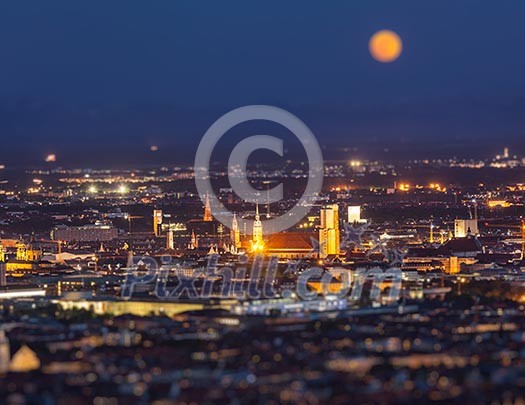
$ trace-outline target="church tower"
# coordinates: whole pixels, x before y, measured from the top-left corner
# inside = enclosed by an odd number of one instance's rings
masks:
[[[232,223],[230,231],[230,238],[231,242],[235,247],[236,248],[240,248],[241,244],[240,239],[240,234],[239,227],[236,215],[234,212]]]
[[[208,193],[206,193],[205,205],[204,209],[204,213],[203,220],[207,222],[213,221],[212,220],[212,218],[211,207]]]
[[[258,202],[256,205],[256,213],[254,222],[253,226],[252,239],[252,246],[254,252],[263,250],[264,246],[263,235],[262,223],[260,219]]]
[[[193,250],[198,249],[198,244],[199,246],[198,239],[198,238],[195,233],[193,229],[192,231],[191,240],[189,247],[189,249]]]
[[[171,226],[166,235],[166,249],[171,250],[175,249],[174,248],[174,235]]]

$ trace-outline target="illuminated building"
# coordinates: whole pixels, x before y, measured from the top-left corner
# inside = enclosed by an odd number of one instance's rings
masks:
[[[187,222],[186,226],[188,231],[194,231],[203,237],[216,236],[219,230],[219,226],[217,222],[213,220],[211,209],[210,200],[208,194],[206,194],[204,210],[203,216],[198,218],[194,218]]]
[[[154,233],[156,237],[160,236],[161,227],[163,220],[163,214],[162,210],[154,210],[153,213],[153,227]]]
[[[438,269],[442,270],[445,274],[456,274],[460,272],[463,265],[468,266],[475,264],[478,261],[472,257],[444,256],[429,256],[427,257],[407,257],[403,259],[402,270],[405,271],[422,271],[420,272],[432,271]]]
[[[23,345],[13,356],[10,363],[9,367],[9,371],[17,373],[26,373],[40,368],[40,361],[35,352],[28,347],[27,345]]]
[[[474,236],[479,234],[478,223],[477,219],[456,219],[454,222],[454,238],[462,238],[466,237],[470,235]]]
[[[230,236],[231,242],[235,247],[237,249],[241,247],[240,232],[237,219],[235,212],[232,219],[232,223],[230,231]]]
[[[264,247],[262,223],[260,219],[259,210],[258,204],[256,204],[256,212],[255,219],[253,224],[252,239],[252,250],[255,252],[262,251]]]
[[[503,151],[503,155],[497,155],[490,164],[491,167],[496,168],[513,168],[518,167],[523,165],[523,159],[520,160],[517,156],[510,156],[508,147],[505,147]]]
[[[5,265],[7,272],[11,273],[15,276],[20,276],[27,272],[31,273],[37,270],[42,256],[42,251],[39,249],[34,249],[29,245],[27,245],[21,241],[18,241],[16,245],[16,255],[14,259],[10,258],[6,261]]]
[[[42,254],[41,250],[36,249],[32,249],[31,246],[28,246],[22,242],[21,242],[17,244],[17,247],[16,260],[23,261],[28,261],[35,262],[40,260],[42,255]]]
[[[0,287],[4,287],[7,285],[6,274],[7,267],[5,262],[4,261],[0,261]]]
[[[272,257],[276,257],[280,259],[309,259],[317,256],[312,245],[312,239],[316,239],[312,233],[298,232],[282,232],[269,235],[267,238],[265,245],[265,251],[268,256]]]
[[[198,249],[199,245],[198,238],[195,233],[193,229],[192,231],[191,240],[189,246],[187,247],[191,250],[193,250]]]
[[[66,241],[67,242],[71,241],[90,242],[94,241],[105,242],[113,240],[118,237],[118,228],[108,225],[88,225],[68,227],[63,225],[54,228],[51,232],[51,238],[54,240]]]
[[[508,201],[504,200],[489,200],[487,203],[488,207],[492,209],[495,208],[507,208],[511,206],[511,205]]]
[[[343,310],[347,308],[348,303],[346,299],[329,298],[327,299],[319,299],[306,301],[302,301],[291,299],[277,299],[259,300],[247,302],[232,306],[231,311],[233,314],[245,316],[248,315],[270,315],[273,313],[287,314],[311,312],[323,312],[328,311]]]
[[[5,299],[21,298],[38,297],[44,297],[46,294],[46,290],[41,288],[9,288],[0,290],[0,300]]]
[[[209,196],[210,195],[206,194],[205,204],[204,211],[203,220],[207,222],[209,222],[213,220],[212,216],[210,203]]]
[[[106,300],[77,300],[61,299],[56,301],[64,310],[81,309],[89,310],[98,315],[109,314],[116,316],[127,314],[142,316],[160,315],[167,316],[171,316],[189,311],[198,311],[208,309],[224,309],[229,310],[233,304],[237,303],[237,300],[220,300],[219,302],[212,304],[202,301],[191,301],[186,302],[180,301],[148,300],[114,300],[110,299]]]
[[[340,239],[338,209],[338,204],[332,204],[322,207],[320,213],[319,245],[320,253],[320,258],[325,258],[330,255],[338,255],[340,248]]]
[[[403,258],[402,270],[409,270],[428,271],[436,269],[440,269],[448,274],[455,274],[460,272],[462,266],[470,266],[474,264],[478,261],[477,257],[483,250],[481,244],[477,238],[470,236],[471,237],[455,238],[450,240],[436,248],[418,248],[410,249],[408,255]]]
[[[174,248],[174,239],[173,230],[171,229],[169,229],[166,235],[166,249],[171,250],[175,249]]]
[[[9,371],[10,357],[10,346],[9,341],[3,329],[0,329],[0,374],[3,374]]]
[[[367,220],[361,218],[361,206],[348,206],[348,222],[349,224],[358,223],[365,223],[366,221]]]

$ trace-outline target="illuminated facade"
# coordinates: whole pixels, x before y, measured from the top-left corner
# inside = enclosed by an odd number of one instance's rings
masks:
[[[235,212],[232,219],[232,223],[230,231],[230,236],[231,242],[235,247],[237,249],[241,247],[240,232],[237,219]]]
[[[256,252],[264,250],[263,232],[262,223],[260,219],[258,203],[256,206],[256,213],[254,222],[253,226],[252,237],[252,251]]]
[[[319,254],[320,258],[325,258],[330,255],[338,255],[340,250],[340,236],[339,225],[338,204],[331,204],[321,208],[320,215],[319,244],[320,253]]]
[[[0,287],[5,287],[7,284],[6,274],[7,268],[6,264],[4,261],[0,261]]]
[[[207,222],[213,221],[212,220],[211,206],[210,203],[209,196],[210,195],[206,194],[205,204],[204,211],[203,220]]]
[[[153,228],[155,236],[157,237],[160,235],[161,227],[163,220],[163,214],[162,210],[154,210],[153,213]]]
[[[348,222],[349,224],[358,223],[366,223],[366,219],[362,219],[361,216],[361,206],[348,206],[347,210],[348,216]]]
[[[9,371],[10,357],[10,344],[4,330],[0,328],[0,374],[3,374]]]
[[[27,245],[21,241],[16,242],[16,256],[14,259],[10,257],[5,263],[5,267],[7,272],[11,273],[12,276],[21,276],[27,273],[32,273],[38,270],[40,261],[42,256],[42,251],[39,249],[33,249],[31,245]],[[5,253],[4,258],[5,260]]]
[[[53,229],[51,233],[51,239],[58,241],[66,241],[89,242],[94,241],[105,242],[113,240],[118,237],[118,230],[116,227],[109,225],[98,225],[94,225],[72,226],[73,227],[59,226]]]
[[[174,248],[174,237],[173,230],[171,229],[169,229],[166,235],[166,249],[171,250],[175,249]]]
[[[454,222],[454,238],[463,238],[469,235],[475,236],[479,234],[478,223],[477,219],[456,219]]]

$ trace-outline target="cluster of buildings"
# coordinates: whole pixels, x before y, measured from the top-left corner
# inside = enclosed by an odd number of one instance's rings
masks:
[[[247,401],[298,402],[356,401],[361,403],[404,402],[416,397],[424,401],[461,401],[472,397],[482,401],[523,401],[520,382],[525,375],[525,320],[522,307],[525,302],[525,229],[523,221],[524,189],[516,182],[501,186],[462,187],[431,179],[428,187],[412,187],[407,180],[389,181],[388,186],[358,186],[372,171],[371,166],[355,162],[348,169],[356,174],[348,180],[345,166],[332,164],[328,184],[309,214],[286,232],[268,234],[266,220],[283,214],[295,203],[297,194],[287,195],[282,204],[244,204],[223,188],[218,196],[233,213],[228,227],[214,219],[208,197],[194,193],[186,171],[146,173],[79,172],[37,173],[49,185],[52,174],[61,179],[49,190],[20,195],[11,190],[0,196],[0,396],[8,401],[116,403],[117,398],[135,402],[227,402],[242,397]],[[275,257],[275,278],[271,280],[272,297],[251,297],[249,288],[262,290],[250,277],[262,256],[265,267]],[[149,275],[150,265],[159,266],[150,281],[137,283],[129,297],[122,292],[130,270],[138,280]],[[392,267],[401,270],[401,292],[395,299],[388,299],[396,281],[381,275]],[[314,268],[320,271],[307,279],[306,287],[316,298],[304,301],[296,292],[300,279]],[[365,274],[361,288],[341,295],[350,280]],[[190,278],[196,295],[188,291],[176,297],[169,295]],[[92,181],[111,180],[111,193]],[[212,257],[219,272],[205,275]],[[392,174],[380,166],[373,174],[382,178]],[[129,177],[135,179],[120,189],[116,186]],[[269,272],[264,266],[260,280]]]

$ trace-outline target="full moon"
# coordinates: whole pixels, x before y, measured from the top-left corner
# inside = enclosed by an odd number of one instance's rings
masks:
[[[395,32],[388,30],[382,30],[377,32],[370,38],[369,47],[370,52],[373,58],[379,62],[388,63],[395,61],[400,56],[403,47],[401,39]]]

